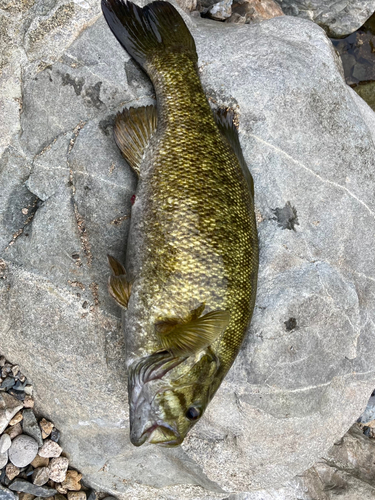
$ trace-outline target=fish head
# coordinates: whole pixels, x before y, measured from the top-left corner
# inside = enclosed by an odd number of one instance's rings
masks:
[[[194,355],[184,358],[175,358],[167,351],[159,352],[142,359],[130,368],[129,377],[130,429],[130,439],[135,446],[139,446],[146,442],[167,447],[177,446],[182,443],[188,432],[202,416],[217,387],[216,377],[219,367],[219,359],[209,347]]]

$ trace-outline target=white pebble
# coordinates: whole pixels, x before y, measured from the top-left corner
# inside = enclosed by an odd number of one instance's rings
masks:
[[[10,436],[7,434],[2,434],[0,438],[0,454],[4,454],[10,447],[12,442]]]
[[[6,465],[8,461],[8,451],[4,452],[6,453],[0,453],[0,469],[1,469],[6,466]]]
[[[10,449],[9,450],[9,459],[15,466],[20,467],[24,467],[28,465],[33,461],[36,456],[38,452],[38,443],[32,437],[22,434],[13,439]]]
[[[45,440],[43,445],[39,450],[38,454],[42,457],[49,458],[54,457],[58,457],[61,455],[62,449],[57,443],[51,440]]]

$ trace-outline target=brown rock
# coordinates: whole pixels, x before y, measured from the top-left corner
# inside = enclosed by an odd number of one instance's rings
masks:
[[[20,473],[20,469],[16,466],[11,463],[8,463],[6,467],[6,475],[10,481],[11,480],[12,480]]]
[[[66,495],[68,490],[61,485],[60,483],[56,483],[55,485],[55,489],[62,495],[60,496]],[[66,500],[66,497],[63,498]]]
[[[68,459],[64,457],[60,457],[58,458],[53,458],[50,463],[49,466],[49,478],[54,481],[56,482],[60,482],[60,483],[65,480],[69,463]]]
[[[11,426],[13,426],[17,424],[22,421],[23,417],[22,412],[19,411],[10,421],[9,424]]]
[[[46,440],[41,448],[39,449],[38,454],[42,457],[54,458],[59,457],[62,451],[62,448],[55,442],[51,440]]]
[[[69,491],[67,494],[68,500],[86,500],[86,493],[83,491]]]
[[[65,480],[62,483],[62,487],[66,489],[67,490],[74,491],[78,491],[82,488],[81,487],[80,481],[82,477],[82,474],[79,474],[77,471],[73,470],[68,470],[66,476]]]
[[[10,437],[12,439],[13,439],[19,435],[22,434],[22,427],[20,423],[19,423],[7,428],[5,431]]]
[[[47,467],[41,467],[36,469],[35,469],[32,475],[32,479],[33,483],[34,484],[38,486],[42,486],[46,484],[48,482],[49,478],[49,468]]]
[[[36,496],[28,493],[21,492],[20,494],[19,492],[19,500],[33,500],[35,497]]]
[[[23,402],[24,408],[33,408],[34,406],[34,401],[32,397],[28,395],[26,395],[24,400]]]
[[[54,498],[56,500],[66,500],[66,496],[65,496],[61,494],[56,494]]]
[[[38,454],[31,463],[31,465],[35,468],[44,467],[48,467],[49,463],[49,458],[43,457],[42,457]]]
[[[44,418],[39,422],[40,429],[41,427],[42,435],[43,439],[46,439],[51,433],[53,429],[54,425],[52,422],[48,421]]]
[[[234,0],[232,7],[232,15],[225,22],[232,22],[242,24],[247,24],[261,21],[284,15],[279,5],[273,0]]]
[[[191,12],[196,10],[197,6],[197,0],[177,0],[178,5],[186,12],[190,13]]]

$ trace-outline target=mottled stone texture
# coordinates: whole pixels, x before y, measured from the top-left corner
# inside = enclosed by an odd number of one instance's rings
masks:
[[[293,16],[298,16],[315,22],[324,28],[331,37],[335,38],[339,38],[354,32],[375,12],[375,0],[276,0],[282,8],[285,14]]]
[[[124,107],[153,103],[153,91],[149,81],[118,44],[95,8],[86,9],[86,30],[78,15],[81,3],[71,11],[68,4],[42,12],[25,25],[25,45],[10,51],[10,59],[22,52],[20,80],[22,114],[8,115],[9,128],[0,165],[0,256],[1,351],[34,381],[36,409],[62,430],[61,442],[73,466],[80,470],[91,485],[126,499],[164,499],[225,498],[231,493],[278,487],[308,468],[342,436],[361,413],[375,385],[375,255],[373,249],[375,202],[374,198],[375,114],[343,81],[338,60],[323,30],[313,23],[290,17],[278,17],[255,26],[223,24],[196,19],[188,21],[197,43],[201,79],[212,104],[231,106],[238,111],[242,149],[255,180],[257,216],[261,249],[257,304],[249,335],[233,367],[201,421],[195,427],[181,448],[167,449],[151,446],[133,447],[129,442],[124,340],[120,330],[120,311],[107,294],[107,252],[123,260],[135,177],[116,149],[111,130],[115,113]],[[61,28],[54,24],[62,12],[70,16]],[[12,103],[15,87],[10,83],[5,97]],[[43,43],[38,38],[43,25],[49,27]]]

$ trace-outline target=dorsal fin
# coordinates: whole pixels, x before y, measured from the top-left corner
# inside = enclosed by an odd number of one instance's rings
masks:
[[[138,175],[140,166],[144,152],[148,145],[151,137],[156,130],[157,122],[157,113],[156,106],[150,105],[149,106],[125,109],[116,116],[114,128],[114,134],[115,140],[125,159]]]
[[[248,184],[251,194],[254,199],[254,185],[252,176],[248,168],[242,152],[239,140],[238,133],[237,129],[234,123],[234,114],[233,110],[220,108],[213,111],[215,120],[218,127],[220,131],[227,141],[232,148],[240,164],[245,178]]]
[[[162,349],[169,351],[173,356],[190,356],[212,344],[223,332],[228,325],[230,317],[229,311],[217,310],[208,313],[199,318],[196,317],[185,323],[178,323],[175,319],[171,320],[161,321],[155,325]]]

